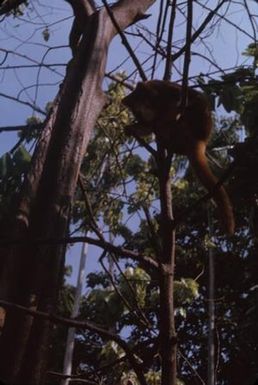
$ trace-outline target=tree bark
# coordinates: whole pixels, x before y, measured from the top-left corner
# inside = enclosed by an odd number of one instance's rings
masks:
[[[37,245],[31,241],[40,238],[61,238],[66,235],[70,211],[81,163],[97,118],[105,103],[105,96],[101,88],[105,70],[107,53],[110,42],[117,32],[104,8],[89,17],[75,57],[69,64],[67,74],[54,107],[47,122],[36,150],[29,174],[25,181],[21,201],[16,219],[15,229],[12,234],[27,239],[27,246],[17,246],[7,253],[8,257],[2,276],[5,283],[9,280],[10,284],[2,285],[1,297],[10,299],[19,304],[43,311],[54,312],[56,304],[58,289],[63,267],[64,253],[64,245]],[[36,385],[43,380],[46,365],[48,341],[50,326],[49,321],[36,319],[9,309],[0,341],[0,379],[5,383]],[[155,0],[120,0],[112,8],[112,12],[121,30],[143,17],[145,11],[153,4]]]
[[[85,278],[86,260],[88,249],[88,244],[83,242],[81,252],[79,269],[78,273],[76,290],[75,295],[73,307],[71,316],[74,318],[78,316],[79,314],[80,305],[82,293],[83,285]],[[69,376],[62,380],[61,385],[69,385],[69,378],[72,374],[72,367],[73,357],[75,338],[75,328],[69,328],[67,336],[65,353],[64,357],[63,372],[64,375]]]
[[[208,261],[209,259],[208,268],[208,328],[208,366],[207,381],[207,385],[215,385],[216,381],[215,374],[215,274],[214,251],[214,246],[210,244],[208,251]],[[213,221],[211,209],[210,204],[207,209],[208,213],[208,220],[209,230],[210,242],[213,242],[213,231],[214,233],[213,225]]]
[[[161,373],[161,385],[176,385],[176,362],[177,340],[175,327],[174,310],[174,279],[175,257],[175,232],[173,228],[172,196],[171,191],[171,178],[170,174],[171,160],[171,156],[167,154],[165,148],[158,143],[158,151],[157,155],[158,165],[161,209],[160,218],[160,234],[162,245],[162,251],[160,261],[160,317],[159,321],[160,335]]]

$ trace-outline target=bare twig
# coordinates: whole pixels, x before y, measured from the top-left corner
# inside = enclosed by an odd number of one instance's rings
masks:
[[[191,369],[195,375],[199,380],[202,385],[206,385],[206,383],[201,377],[195,368],[194,365],[192,365],[188,358],[182,354],[183,353],[179,350],[178,349],[178,353]]]
[[[183,114],[186,107],[188,103],[188,80],[189,70],[191,58],[191,41],[192,33],[193,11],[193,7],[192,0],[188,0],[187,24],[186,35],[186,47],[184,61],[183,75],[182,88],[182,92],[180,104],[180,113]]]
[[[28,102],[20,100],[10,95],[5,94],[0,92],[0,96],[13,101],[17,102],[21,104],[29,107],[33,109],[33,111],[39,112],[40,113],[45,116],[48,114],[44,111],[40,109],[41,108],[37,106]]]
[[[97,239],[91,238],[87,236],[78,236],[76,237],[68,237],[56,239],[52,238],[30,239],[12,239],[12,238],[0,240],[0,247],[10,247],[10,246],[31,244],[42,245],[72,244],[79,243],[84,243],[86,242],[106,250],[118,256],[126,258],[130,258],[144,264],[148,266],[148,268],[157,269],[159,264],[152,258],[122,247],[116,246],[106,241]]]
[[[151,79],[153,79],[155,73],[157,58],[159,45],[161,37],[161,23],[163,15],[164,0],[161,0],[160,3],[158,20],[157,24],[156,33],[156,41],[154,51],[155,52],[153,62],[152,68]]]
[[[246,30],[240,27],[239,24],[237,24],[228,19],[226,16],[222,15],[217,14],[217,10],[211,11],[211,9],[204,4],[203,1],[201,2],[197,0],[196,0],[196,4],[197,2],[200,6],[209,11],[214,12],[215,15],[216,13],[218,17],[223,20],[227,22],[227,23],[231,25],[243,34],[253,40],[253,36]],[[223,3],[225,3],[229,1],[230,0],[223,0]]]
[[[127,358],[138,377],[142,385],[147,385],[143,372],[140,365],[126,342],[122,339],[116,334],[106,330],[100,326],[88,321],[79,321],[75,319],[67,318],[61,316],[48,313],[40,311],[30,309],[26,307],[17,304],[2,300],[0,300],[0,305],[6,309],[10,309],[30,315],[33,317],[43,319],[51,322],[55,324],[60,324],[67,327],[71,327],[79,329],[84,329],[89,330],[97,334],[106,339],[113,340],[126,352]]]
[[[172,4],[171,5],[171,11],[170,18],[168,35],[166,53],[166,63],[164,75],[163,79],[166,80],[170,80],[171,78],[173,61],[172,60],[172,52],[171,54],[173,37],[175,19],[176,15],[176,4],[177,0],[173,0]]]
[[[116,20],[111,9],[108,4],[106,0],[102,0],[103,3],[112,22],[121,38],[122,43],[126,48],[134,63],[139,72],[140,75],[143,81],[147,80],[147,78],[143,69],[138,59],[128,41],[125,35],[119,26],[119,25]]]
[[[26,132],[32,130],[41,130],[43,126],[43,123],[39,123],[39,124],[28,125],[12,126],[6,126],[0,127],[0,133],[3,132],[11,132],[24,131]]]
[[[106,73],[105,76],[106,77],[115,82],[118,84],[124,85],[123,86],[131,91],[133,91],[135,87],[130,83],[125,80],[121,79],[118,75],[113,75],[109,72],[110,73]]]
[[[84,383],[88,385],[96,385],[100,384],[96,381],[92,381],[87,379],[82,378],[82,375],[65,375],[65,374],[53,371],[49,371],[48,373],[47,371],[47,375],[52,376],[59,377],[57,378],[64,379],[68,379],[70,380],[69,383],[75,382]]]
[[[193,43],[200,35],[204,30],[209,23],[217,13],[218,11],[228,0],[222,0],[217,6],[214,10],[210,11],[210,12],[205,19],[198,29],[194,32],[191,38],[191,43]],[[179,51],[172,55],[172,61],[174,61],[180,57],[186,50],[187,49],[187,45],[185,44]]]
[[[144,147],[156,160],[157,155],[157,151],[152,148],[145,140],[136,134],[134,133],[133,135],[135,138],[139,143],[142,147]]]
[[[118,287],[112,275],[106,267],[103,260],[106,255],[106,252],[104,252],[99,259],[101,265],[105,272],[108,276],[116,293],[129,311],[135,314],[139,321],[145,327],[150,327],[148,321],[145,316],[143,318],[142,315],[142,311],[140,312],[140,316],[137,314],[138,306],[135,310],[127,300]],[[133,292],[133,296],[132,298],[136,299],[136,294],[137,293]],[[126,282],[128,283],[127,280],[126,278]]]
[[[52,65],[54,67],[56,65],[52,64],[43,64],[42,62],[38,62],[38,61],[24,54],[19,53],[18,51],[14,51],[9,49],[0,48],[0,52],[2,52],[5,56],[4,55],[4,60],[6,60],[8,56],[9,55],[13,55],[32,63],[35,64],[36,67],[40,67],[42,66],[52,72],[61,77],[63,77],[63,74],[52,68],[51,69]],[[48,51],[55,49],[67,48],[67,45],[62,45],[60,46],[56,46],[48,48]],[[26,65],[22,65],[18,67],[21,68],[26,68]],[[62,64],[57,64],[57,66],[62,66]],[[12,67],[15,68],[15,66]]]
[[[151,326],[143,311],[140,307],[137,300],[137,296],[135,291],[131,283],[127,278],[125,274],[119,265],[119,264],[114,254],[111,254],[111,258],[112,258],[118,270],[125,281],[132,295],[132,299],[134,300],[134,304],[138,312],[146,327],[146,326],[151,329]]]
[[[246,0],[244,0],[244,3],[246,11],[248,15],[253,32],[253,38],[255,44],[257,41],[257,26],[254,21],[254,16],[252,15]]]

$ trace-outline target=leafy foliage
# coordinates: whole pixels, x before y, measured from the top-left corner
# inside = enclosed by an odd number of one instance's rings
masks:
[[[23,146],[19,146],[14,153],[5,153],[0,159],[0,214],[1,218],[7,218],[11,216],[9,212],[10,208],[15,209],[20,189],[24,176],[28,169],[30,162],[31,157],[27,150]]]
[[[211,165],[217,175],[234,159],[236,165],[228,185],[234,203],[238,232],[229,240],[221,235],[216,225],[216,216],[213,220],[215,240],[212,245],[214,253],[216,276],[216,353],[219,358],[217,378],[219,383],[241,385],[250,381],[258,374],[256,361],[258,341],[257,326],[257,247],[258,225],[257,193],[258,183],[254,171],[258,162],[257,121],[257,109],[258,95],[255,75],[252,67],[238,69],[206,84],[199,78],[200,85],[211,98],[215,107],[224,108],[229,115],[214,119],[216,129],[209,147]],[[100,233],[111,241],[156,259],[160,248],[158,228],[159,218],[158,193],[155,163],[133,138],[125,137],[124,128],[132,118],[120,104],[126,90],[120,83],[110,85],[107,91],[109,102],[98,121],[81,169],[82,185],[78,187],[72,214],[73,232],[88,231],[92,235]],[[178,361],[180,377],[178,384],[190,385],[195,381],[196,373],[205,380],[207,371],[208,306],[208,269],[207,256],[211,242],[207,234],[207,202],[196,203],[203,192],[188,166],[188,162],[181,157],[176,157],[171,172],[175,218],[182,218],[177,227],[177,259],[175,289],[176,318],[179,346]],[[120,262],[111,253],[107,252],[98,258],[104,269],[87,275],[87,292],[82,301],[79,319],[88,320],[125,339],[137,358],[142,363],[148,383],[155,385],[160,384],[160,364],[158,335],[159,319],[159,301],[158,278],[153,271],[146,271],[144,267],[129,260]],[[96,380],[101,377],[105,383],[137,384],[135,374],[131,372],[123,350],[116,342],[108,340],[90,331],[78,330],[76,336],[74,370]],[[25,147],[19,147],[14,154],[6,154],[0,159],[1,197],[1,214],[11,196],[17,193],[30,159]],[[51,366],[61,372],[66,330],[54,329]],[[69,317],[73,300],[74,288],[64,285],[59,301],[61,313]],[[238,140],[243,129],[249,138],[233,147]],[[256,60],[255,47],[251,46],[245,52]],[[26,137],[28,143],[38,135],[36,131]]]

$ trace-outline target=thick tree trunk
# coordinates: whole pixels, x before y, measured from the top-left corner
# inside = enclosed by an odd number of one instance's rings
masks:
[[[106,99],[101,88],[105,69],[108,46],[117,31],[104,8],[89,17],[76,56],[69,65],[69,69],[55,106],[47,123],[34,156],[30,172],[24,184],[23,193],[15,231],[11,235],[25,237],[28,242],[26,247],[17,247],[8,253],[7,263],[2,275],[3,282],[10,281],[9,285],[2,285],[1,297],[35,309],[51,312],[55,311],[58,288],[63,266],[64,247],[59,245],[37,245],[35,240],[41,238],[60,238],[66,235],[70,211],[81,163],[88,144],[93,127]],[[46,364],[49,327],[50,323],[9,310],[6,319],[0,342],[0,379],[6,383],[36,385],[42,381]],[[114,16],[121,30],[143,17],[145,11],[156,0],[121,0],[112,8]]]

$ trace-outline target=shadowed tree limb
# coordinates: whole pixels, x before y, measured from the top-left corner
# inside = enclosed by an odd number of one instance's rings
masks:
[[[18,245],[11,247],[10,250],[2,249],[6,263],[1,275],[0,296],[20,305],[45,312],[52,312],[56,305],[58,289],[63,270],[65,243],[45,244],[40,245],[30,241],[44,238],[55,239],[65,238],[78,177],[81,164],[97,119],[106,101],[102,87],[109,44],[117,32],[104,7],[88,17],[76,54],[69,64],[66,76],[43,129],[33,156],[30,170],[24,182],[21,195],[21,199],[12,232],[13,236],[28,242],[22,247]],[[0,379],[6,382],[38,385],[46,370],[48,341],[50,330],[50,323],[48,319],[32,319],[29,315],[18,314],[10,310],[7,316],[0,343]],[[155,0],[120,0],[111,8],[120,29],[123,30],[143,16],[147,9],[153,4]]]
[[[125,352],[128,360],[137,375],[141,385],[147,385],[141,366],[134,354],[131,350],[126,342],[116,334],[109,331],[100,326],[93,323],[89,321],[80,321],[75,319],[67,318],[53,314],[40,311],[33,310],[17,304],[6,301],[0,300],[0,305],[6,309],[11,309],[17,312],[22,312],[31,316],[34,318],[43,319],[55,324],[60,324],[67,327],[71,327],[79,329],[84,329],[89,330],[97,334],[103,338],[106,339],[115,341]]]

